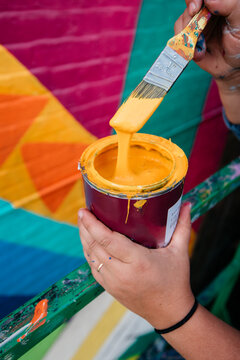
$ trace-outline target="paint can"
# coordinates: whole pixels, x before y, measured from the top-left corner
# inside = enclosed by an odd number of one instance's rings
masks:
[[[111,229],[125,235],[134,241],[149,248],[157,248],[167,246],[171,239],[177,223],[180,208],[185,176],[188,168],[188,162],[183,150],[169,140],[157,136],[138,133],[133,136],[131,143],[131,147],[143,147],[147,151],[151,150],[159,152],[167,166],[167,175],[156,183],[143,186],[126,186],[114,184],[107,180],[99,167],[102,162],[108,167],[106,163],[109,159],[109,163],[116,163],[117,155],[117,136],[113,135],[99,140],[90,145],[83,153],[80,160],[79,165],[83,178],[86,203],[87,208],[102,222]]]

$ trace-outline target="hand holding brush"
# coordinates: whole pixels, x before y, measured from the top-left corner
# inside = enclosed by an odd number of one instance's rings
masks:
[[[213,15],[198,41],[194,55],[194,59],[201,68],[211,74],[216,80],[219,90],[220,96],[228,118],[234,124],[240,123],[239,109],[240,93],[240,0],[205,0],[204,3]],[[187,8],[175,23],[175,34],[179,33],[199,10],[203,4],[203,0],[186,0]]]

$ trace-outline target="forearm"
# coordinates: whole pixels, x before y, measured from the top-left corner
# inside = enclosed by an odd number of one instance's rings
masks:
[[[239,84],[235,83],[232,85],[227,86],[221,82],[217,82],[219,90],[221,101],[226,113],[226,115],[229,121],[234,124],[240,124],[240,78],[239,80]]]
[[[211,360],[215,359],[220,360],[235,360],[240,358],[240,332],[233,328],[216,317],[209,312],[203,307],[199,305],[197,310],[190,320],[181,327],[167,334],[163,335],[167,342],[173,346],[186,360],[197,360],[202,359],[207,360]]]

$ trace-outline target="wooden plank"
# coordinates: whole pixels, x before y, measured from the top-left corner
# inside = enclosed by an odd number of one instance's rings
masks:
[[[212,208],[219,202],[238,187],[240,186],[240,156],[211,176],[194,188],[183,197],[184,202],[188,201],[192,203],[191,215],[192,223],[202,215]]]
[[[62,279],[3,319],[0,323],[0,358],[6,360],[12,360],[17,359],[53,331],[70,318],[101,293],[103,289],[95,280],[92,276],[88,264],[85,263],[66,277]],[[237,188],[240,184],[240,156],[227,166],[216,173],[196,187],[183,197],[183,201],[189,201],[193,204],[191,212],[192,222],[209,210],[225,197]],[[39,308],[37,313],[36,306],[41,303],[45,305],[45,309]],[[47,304],[41,301],[47,299]]]
[[[101,293],[103,289],[95,280],[92,276],[88,264],[87,262],[64,278],[52,285],[48,289],[26,303],[1,321],[0,326],[0,359],[11,360],[17,359],[27,351],[66,321]],[[19,343],[18,339],[25,334],[27,329],[24,327],[31,322],[36,305],[43,299],[48,299],[47,319],[45,323],[32,332],[29,332],[27,336]]]

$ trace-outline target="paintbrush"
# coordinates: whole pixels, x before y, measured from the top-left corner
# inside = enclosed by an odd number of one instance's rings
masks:
[[[178,34],[169,40],[166,46],[152,66],[141,82],[132,93],[131,96],[137,98],[150,98],[155,99],[164,97],[188,64],[193,58],[195,49],[199,36],[207,24],[211,16],[211,14],[207,8],[203,7],[191,20],[187,26]]]

